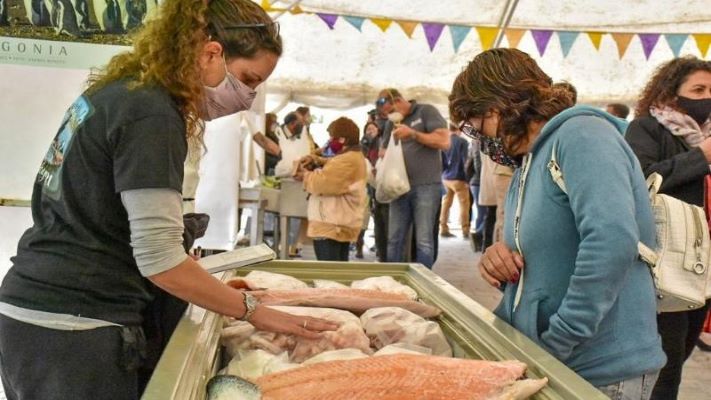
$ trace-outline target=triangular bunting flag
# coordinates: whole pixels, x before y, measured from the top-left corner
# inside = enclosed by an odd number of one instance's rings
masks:
[[[526,31],[522,29],[505,29],[505,33],[508,43],[509,48],[517,48],[520,41],[522,37]]]
[[[423,28],[429,47],[432,52],[444,28],[444,24],[434,23],[422,23]]]
[[[332,31],[336,22],[338,18],[338,15],[329,14],[317,13],[316,13],[318,17],[322,19],[327,25]]]
[[[408,38],[412,38],[412,35],[414,31],[418,24],[417,22],[407,21],[396,21],[396,22],[401,28]]]
[[[596,50],[599,50],[602,37],[602,33],[600,32],[586,32],[591,42]]]
[[[370,20],[384,32],[387,30],[393,21],[390,19],[388,19],[370,18]]]
[[[687,34],[664,34],[665,38],[667,42],[675,57],[679,56],[681,48],[686,41],[689,35]]]
[[[659,39],[660,35],[661,34],[654,33],[650,34],[637,34],[640,39],[646,59],[648,60],[651,54]]]
[[[270,1],[268,0],[262,0],[261,4],[261,8],[262,8],[266,11],[270,11],[271,7]]]
[[[476,27],[477,32],[479,36],[483,50],[489,50],[493,45],[499,30],[498,28],[484,27]]]
[[[580,32],[562,31],[557,32],[562,51],[563,57],[567,57]]]
[[[622,59],[628,47],[630,42],[634,35],[630,33],[610,33],[617,46],[620,59]]]
[[[364,18],[360,17],[352,16],[343,16],[344,19],[350,24],[358,30],[361,31],[363,23],[364,23]]]
[[[701,56],[705,58],[708,53],[709,47],[711,44],[711,34],[695,34],[691,36],[693,36],[696,41],[697,46],[701,54]]]
[[[289,11],[292,15],[296,15],[304,13],[303,11],[298,4],[291,8],[291,10]]]
[[[549,30],[530,30],[537,48],[539,52],[540,56],[543,56],[545,52],[553,32]]]
[[[453,43],[455,54],[458,50],[463,41],[471,30],[471,27],[467,26],[457,25],[449,25],[449,28]]]

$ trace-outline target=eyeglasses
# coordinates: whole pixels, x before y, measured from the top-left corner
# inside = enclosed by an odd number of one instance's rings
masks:
[[[459,130],[464,134],[469,137],[476,140],[480,139],[482,135],[481,128],[475,128],[472,124],[465,120],[460,122],[458,126]]]

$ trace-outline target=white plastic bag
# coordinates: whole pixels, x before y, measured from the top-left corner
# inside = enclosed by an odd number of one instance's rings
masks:
[[[403,154],[401,141],[393,139],[390,143],[382,160],[378,162],[376,174],[376,200],[381,203],[389,203],[395,200],[404,194],[410,191],[410,186]]]
[[[305,131],[298,136],[290,138],[287,138],[282,129],[277,129],[276,133],[279,140],[279,146],[281,150],[281,158],[275,167],[275,175],[279,177],[289,177],[293,175],[294,163],[303,157],[310,154],[310,144],[307,135]]]

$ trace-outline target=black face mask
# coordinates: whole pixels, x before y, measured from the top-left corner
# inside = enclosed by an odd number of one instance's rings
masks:
[[[711,113],[711,98],[699,99],[691,99],[680,95],[677,100],[677,105],[686,111],[686,114],[692,118],[701,126],[705,123]]]

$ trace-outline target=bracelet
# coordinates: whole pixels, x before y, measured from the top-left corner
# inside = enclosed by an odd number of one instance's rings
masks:
[[[244,321],[248,321],[252,316],[256,310],[257,306],[260,304],[256,297],[246,292],[242,292],[244,296],[243,301],[245,309],[245,312],[243,316],[238,319]]]

